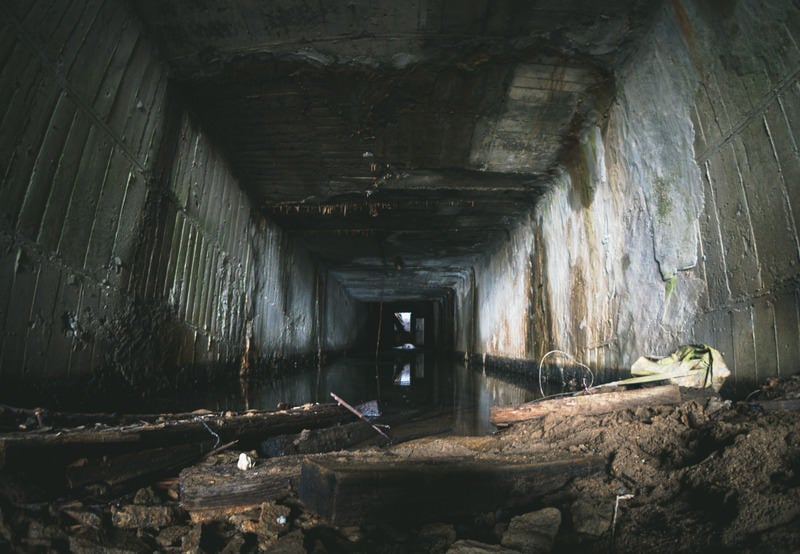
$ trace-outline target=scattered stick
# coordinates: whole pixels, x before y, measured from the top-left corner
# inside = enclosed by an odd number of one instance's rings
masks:
[[[240,441],[234,439],[233,441],[217,446],[212,450],[205,455],[204,458],[205,459],[211,456],[219,453],[235,445]]]
[[[365,416],[348,403],[335,394],[336,393],[331,392],[330,394],[332,398],[334,398],[340,406],[344,407],[355,415],[360,419],[366,422],[378,433],[385,438],[390,442],[393,440],[385,433],[375,424],[373,423]]]

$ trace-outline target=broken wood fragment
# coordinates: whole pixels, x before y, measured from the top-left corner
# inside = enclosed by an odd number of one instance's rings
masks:
[[[488,460],[475,460],[471,458],[436,458],[405,461],[388,460],[363,461],[346,461],[331,459],[307,459],[302,466],[299,496],[304,505],[335,525],[357,524],[366,520],[392,520],[435,521],[494,510],[501,506],[521,507],[534,504],[541,496],[558,490],[574,477],[589,475],[602,469],[605,463],[601,457],[569,458],[551,462],[520,462],[511,458],[498,457]]]
[[[548,399],[531,402],[517,406],[495,406],[490,409],[490,422],[495,425],[504,425],[543,417],[549,414],[555,414],[566,417],[578,415],[597,415],[625,409],[648,406],[679,404],[681,400],[680,387],[671,384],[661,386],[611,392],[600,392],[576,396]]]

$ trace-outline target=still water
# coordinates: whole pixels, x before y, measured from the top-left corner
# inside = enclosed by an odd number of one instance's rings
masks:
[[[201,397],[161,399],[174,410],[207,409],[213,411],[256,409],[275,409],[279,404],[297,406],[313,402],[332,402],[331,392],[353,405],[378,399],[382,413],[387,415],[397,414],[409,409],[439,411],[452,410],[455,434],[478,435],[492,432],[496,429],[489,422],[489,411],[492,406],[518,404],[540,397],[537,378],[534,374],[528,378],[491,374],[480,368],[469,368],[462,362],[446,359],[418,350],[396,350],[382,354],[377,369],[374,356],[353,356],[340,358],[320,368],[299,369],[267,381],[254,381],[216,390]]]

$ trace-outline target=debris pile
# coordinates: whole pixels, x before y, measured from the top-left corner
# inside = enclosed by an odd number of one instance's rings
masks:
[[[205,431],[207,448],[182,469],[167,468],[162,475],[145,474],[122,482],[111,479],[108,464],[95,474],[106,481],[81,477],[79,486],[70,486],[67,477],[96,466],[97,443],[80,454],[65,447],[52,459],[70,470],[37,479],[13,465],[48,442],[41,437],[60,432],[38,428],[47,424],[46,414],[33,415],[18,423],[34,429],[0,435],[6,467],[0,475],[0,550],[15,552],[45,551],[206,552],[288,552],[292,553],[377,552],[469,553],[484,552],[702,552],[726,550],[740,552],[800,552],[800,411],[786,404],[763,408],[769,402],[796,400],[800,376],[765,383],[759,394],[739,403],[724,401],[710,388],[699,390],[680,389],[678,400],[614,406],[611,410],[587,411],[552,404],[551,409],[531,419],[518,420],[491,436],[461,437],[442,434],[401,442],[401,428],[392,425],[394,444],[390,446],[369,425],[336,406],[350,418],[333,430],[356,425],[374,446],[335,448],[341,432],[316,442],[309,431],[281,432],[280,445],[303,444],[303,452],[286,454],[262,447],[268,439],[235,444],[208,455],[217,442]],[[228,443],[223,427],[207,418],[206,424]],[[136,424],[127,420],[113,436],[126,436]],[[31,434],[37,447],[23,448],[21,434]],[[61,430],[62,437],[77,432]]]

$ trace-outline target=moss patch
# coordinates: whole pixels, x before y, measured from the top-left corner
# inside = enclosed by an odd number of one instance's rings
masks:
[[[653,182],[657,212],[658,217],[663,221],[672,213],[673,207],[673,200],[670,193],[672,188],[675,188],[665,178],[658,176]]]

